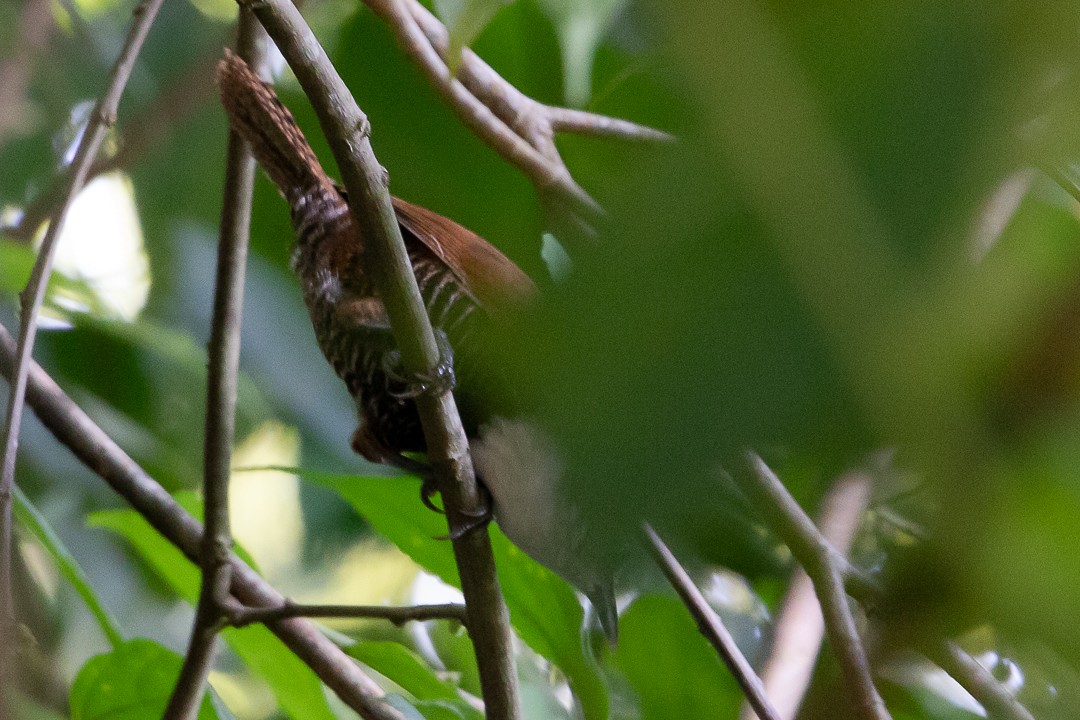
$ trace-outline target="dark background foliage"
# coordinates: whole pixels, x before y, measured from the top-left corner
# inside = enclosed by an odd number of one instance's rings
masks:
[[[567,488],[584,509],[596,542],[622,550],[645,515],[669,532],[753,654],[763,651],[763,603],[775,608],[785,565],[726,476],[746,471],[744,450],[760,451],[810,510],[836,475],[887,449],[856,555],[888,588],[873,621],[883,689],[896,718],[971,718],[904,649],[944,633],[986,653],[1039,717],[1074,717],[1078,706],[1078,400],[1080,231],[1076,200],[1078,42],[1075,10],[1069,3],[959,2],[651,2],[527,0],[479,5],[493,12],[470,45],[521,90],[547,103],[583,100],[589,109],[662,127],[680,138],[674,146],[646,146],[574,137],[559,139],[574,176],[610,210],[597,244],[567,244],[574,272],[556,284],[541,255],[544,218],[531,185],[461,125],[398,48],[384,24],[358,2],[316,0],[303,9],[373,126],[373,145],[396,194],[451,216],[495,243],[543,286],[546,301],[498,342],[501,360],[568,453]],[[42,333],[34,355],[124,448],[172,492],[197,488],[201,472],[204,373],[226,134],[210,71],[232,31],[228,2],[167,1],[129,85],[110,153],[162,116],[161,128],[127,165],[151,279],[146,305],[133,320],[113,318],[76,269],[55,284],[52,307],[70,326]],[[352,456],[347,441],[355,423],[349,399],[318,353],[288,261],[291,232],[285,207],[264,177],[256,190],[243,339],[238,465],[298,467],[300,477],[237,473],[238,537],[277,585],[307,599],[404,602],[418,595],[413,562],[453,584],[449,547],[431,541],[442,521],[415,503],[416,484]],[[618,649],[591,648],[579,638],[581,611],[567,587],[499,539],[500,571],[516,629],[532,649],[560,668],[553,675],[527,650],[520,660],[528,717],[693,717],[734,717],[739,693],[678,604],[649,577],[634,579],[649,590],[624,612]],[[129,639],[143,636],[182,651],[198,576],[32,420],[22,438],[18,479]],[[99,94],[133,7],[129,0],[82,0],[57,4],[48,43],[24,58],[30,79],[15,124],[0,137],[0,204],[17,212],[51,186],[79,122],[72,109]],[[23,532],[19,606],[42,670],[25,699],[25,717],[56,717],[70,700],[72,716],[87,716],[85,683],[160,661],[161,646],[135,644],[108,656],[119,670],[84,663],[110,644],[29,532]],[[351,651],[428,718],[468,716],[452,687],[477,688],[466,638],[441,624],[415,634],[368,623],[339,626],[356,641]],[[231,632],[214,690],[237,717],[331,717],[336,708],[261,628]],[[13,230],[0,237],[0,321],[14,328],[15,292],[24,284],[32,250]],[[840,681],[826,652],[804,717],[835,716]],[[286,70],[277,85],[322,158],[333,167],[311,110]],[[19,4],[0,5],[0,47],[18,49]],[[67,243],[96,243],[90,222],[72,227]],[[86,313],[58,301],[64,291],[82,298]],[[570,682],[573,712],[556,700]],[[750,580],[718,572],[716,562],[735,568]],[[592,28],[598,43],[580,42],[580,28]]]

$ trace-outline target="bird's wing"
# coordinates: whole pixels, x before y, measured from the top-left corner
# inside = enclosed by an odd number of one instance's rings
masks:
[[[448,267],[466,291],[473,295],[482,307],[490,312],[522,305],[531,299],[537,291],[534,283],[521,269],[487,241],[466,228],[439,214],[394,197],[393,204],[400,224]]]

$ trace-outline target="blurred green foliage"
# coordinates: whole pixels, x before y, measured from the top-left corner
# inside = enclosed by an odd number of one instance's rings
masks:
[[[72,686],[71,699],[71,717],[75,720],[106,717],[124,720],[159,716],[163,713],[182,662],[181,656],[152,641],[137,639],[123,644],[111,652],[91,658],[81,669]],[[229,713],[218,714],[208,693],[199,707],[198,720],[221,720],[232,717]]]
[[[635,545],[640,521],[652,520],[692,566],[736,568],[776,607],[786,558],[730,483],[749,448],[763,454],[809,510],[837,474],[892,449],[855,555],[887,588],[872,617],[884,693],[896,719],[972,717],[902,651],[942,637],[978,635],[1000,671],[1019,670],[1021,698],[1042,718],[1074,718],[1080,711],[1080,568],[1075,551],[1080,539],[1080,222],[1078,212],[1080,49],[1072,3],[957,2],[527,0],[434,3],[434,10],[464,17],[455,34],[524,92],[544,102],[573,104],[661,127],[679,136],[671,147],[560,136],[558,144],[575,176],[610,211],[595,244],[569,247],[573,270],[562,283],[551,280],[540,252],[544,222],[532,185],[461,125],[371,12],[347,0],[312,0],[303,8],[372,123],[374,147],[396,194],[451,216],[496,243],[542,285],[545,300],[493,341],[495,358],[567,453],[567,483],[598,544],[633,557],[627,579],[644,593],[624,611],[618,648],[599,647],[571,588],[495,534],[500,579],[522,647],[519,664],[527,717],[734,718],[740,692],[676,602],[645,569]],[[131,176],[153,282],[147,306],[133,323],[110,317],[79,277],[53,277],[51,311],[70,326],[41,333],[34,356],[114,439],[171,492],[196,489],[201,473],[204,372],[226,133],[209,70],[231,35],[229,2],[166,2],[125,95],[112,153],[153,117],[166,119],[123,168]],[[238,440],[274,421],[297,429],[304,533],[292,566],[270,577],[288,594],[315,600],[408,602],[418,567],[452,586],[458,581],[442,519],[416,503],[416,483],[359,460],[347,447],[355,422],[351,402],[319,354],[288,261],[291,235],[286,208],[264,177],[257,185],[244,322]],[[26,515],[22,556],[19,609],[51,671],[26,680],[26,706],[77,717],[99,716],[100,686],[143,692],[137,702],[163,703],[186,635],[199,574],[33,422],[27,421],[17,480],[38,513]],[[0,60],[23,61],[28,74],[14,126],[0,125],[0,209],[15,214],[48,188],[60,170],[78,106],[100,93],[135,0],[56,3],[48,44],[31,58],[8,57],[18,38],[20,3],[0,4]],[[441,624],[401,630],[354,622],[335,635],[411,717],[476,718],[461,692],[479,693],[470,645],[460,629]],[[210,702],[242,718],[347,716],[306,668],[261,627],[228,631]],[[15,297],[30,270],[32,247],[11,230],[0,232],[0,323],[14,329]],[[827,651],[820,660],[804,717],[849,716],[836,666]],[[311,110],[286,70],[277,86],[328,167],[333,165]],[[82,603],[86,598],[116,617],[128,641],[113,649]],[[160,103],[183,81],[200,90]],[[280,509],[265,498],[268,534]],[[75,312],[59,298],[81,297],[86,312]],[[145,668],[154,681],[126,682]]]

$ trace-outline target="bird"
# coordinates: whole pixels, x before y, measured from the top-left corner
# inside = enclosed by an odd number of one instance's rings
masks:
[[[538,287],[519,267],[483,238],[444,216],[395,197],[392,202],[412,267],[445,362],[430,376],[411,376],[404,370],[374,278],[365,269],[366,234],[349,211],[344,190],[326,174],[293,117],[273,91],[236,55],[227,51],[217,70],[222,102],[232,128],[250,144],[254,156],[287,201],[296,235],[291,264],[299,279],[318,345],[356,403],[360,423],[350,439],[353,450],[371,462],[392,465],[421,475],[425,481],[421,494],[427,504],[434,489],[429,468],[409,456],[427,450],[415,403],[418,394],[454,388],[478,478],[490,496],[490,513],[513,544],[581,590],[589,599],[604,632],[613,643],[618,627],[611,567],[589,551],[591,544],[578,514],[559,491],[563,464],[552,438],[529,415],[499,401],[507,394],[495,388],[503,381],[477,358],[484,334],[494,318],[534,303]]]

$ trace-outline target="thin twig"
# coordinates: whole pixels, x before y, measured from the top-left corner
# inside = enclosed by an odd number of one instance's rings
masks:
[[[471,93],[479,99],[509,125],[525,137],[529,134],[522,131],[530,125],[550,128],[556,131],[599,137],[611,137],[624,140],[667,143],[676,140],[671,134],[636,123],[581,110],[543,104],[527,96],[503,78],[469,48],[463,48],[458,76]],[[448,61],[450,46],[447,28],[426,8],[414,0],[407,0],[408,9],[444,63]]]
[[[131,168],[146,154],[163,146],[174,128],[199,110],[212,98],[216,96],[211,78],[218,59],[217,53],[197,62],[180,78],[171,82],[169,88],[156,98],[152,104],[124,123],[120,145],[116,153],[98,157],[87,172],[87,182],[100,175],[124,168]],[[69,167],[61,171],[23,209],[16,222],[2,230],[5,237],[27,243],[31,241],[41,226],[54,212],[70,180],[73,168]]]
[[[547,115],[551,126],[555,131],[597,137],[606,137],[632,141],[659,143],[671,143],[675,141],[675,137],[669,133],[622,119],[602,115],[578,109],[543,105],[543,114]]]
[[[197,715],[214,657],[217,633],[225,625],[226,607],[230,599],[231,567],[229,559],[233,542],[229,519],[228,489],[234,432],[244,283],[256,165],[248,145],[235,130],[230,129],[227,142],[225,178],[213,313],[208,351],[208,380],[204,453],[204,533],[200,560],[202,582],[189,644],[177,682],[163,717],[167,720],[186,720]],[[237,44],[238,54],[258,73],[269,77],[267,38],[251,11],[240,9]]]
[[[403,49],[419,67],[430,83],[465,124],[481,139],[528,176],[543,199],[553,193],[562,200],[573,214],[593,223],[602,213],[600,207],[590,195],[576,183],[561,160],[554,160],[542,152],[508,126],[493,110],[469,91],[450,69],[414,19],[409,2],[401,0],[365,0],[366,4],[390,26]],[[462,69],[468,68],[463,62]]]
[[[93,472],[102,478],[160,533],[178,548],[194,563],[198,562],[203,529],[201,524],[185,510],[72,401],[39,365],[30,363],[26,397],[27,403],[50,432]],[[310,622],[301,617],[267,623],[267,627],[302,661],[306,663],[339,698],[366,720],[404,720],[402,713],[388,704],[380,687],[352,660]],[[238,601],[249,607],[279,607],[287,600],[234,554],[229,557],[232,564],[232,592]],[[0,326],[0,375],[12,379],[16,347],[15,342],[6,329]]]
[[[755,454],[748,452],[748,458],[754,471],[752,475],[737,473],[736,478],[743,490],[762,511],[773,529],[786,544],[813,582],[823,610],[826,634],[838,659],[856,716],[865,720],[888,720],[890,716],[874,684],[868,659],[854,619],[845,589],[845,570],[850,567],[846,559],[833,548],[763,460]]]
[[[6,625],[13,621],[11,577],[12,529],[12,500],[16,457],[27,378],[37,327],[37,316],[42,303],[50,274],[57,241],[69,208],[84,183],[87,171],[94,160],[107,131],[114,122],[121,97],[147,34],[163,0],[141,0],[133,12],[133,21],[120,54],[113,68],[107,90],[92,113],[72,163],[73,169],[69,185],[46,233],[28,283],[20,295],[21,305],[20,328],[14,375],[10,390],[6,412],[2,459],[0,463],[0,622]],[[9,686],[13,644],[5,642],[0,650],[0,688]],[[7,707],[0,698],[0,713]]]
[[[416,0],[363,0],[367,5],[388,24],[399,44],[460,119],[483,141],[526,175],[534,185],[545,208],[554,211],[548,216],[568,238],[593,236],[603,211],[593,198],[575,182],[554,143],[555,133],[562,131],[635,140],[670,141],[671,135],[630,122],[581,111],[545,105],[520,92],[469,49],[464,49],[456,72],[449,68],[449,35],[445,26]]]
[[[442,359],[408,258],[388,191],[386,174],[373,155],[368,136],[368,122],[291,0],[238,0],[251,7],[281,51],[313,105],[341,173],[353,217],[365,233],[366,249],[406,370],[414,374],[430,374]],[[519,706],[509,616],[498,584],[490,540],[486,527],[463,533],[453,532],[483,511],[464,431],[453,396],[445,391],[437,395],[422,395],[415,400],[426,441],[428,459],[435,469],[448,513],[456,561],[470,618],[469,632],[475,649],[487,716],[495,720],[519,718]]]
[[[770,655],[761,672],[762,681],[779,717],[788,720],[795,718],[811,678],[823,637],[824,623],[820,604],[810,579],[801,567],[797,567],[774,627],[774,639]],[[869,502],[870,479],[864,472],[854,472],[841,478],[830,491],[824,501],[819,523],[822,534],[841,554],[847,554]],[[740,717],[744,720],[752,720],[757,717],[751,707],[745,706]]]
[[[256,623],[267,623],[293,617],[351,619],[382,619],[399,626],[412,621],[443,620],[451,620],[467,626],[467,612],[465,604],[455,603],[430,605],[400,606],[322,605],[297,604],[287,600],[283,605],[273,608],[241,608],[234,611],[229,618],[232,625],[240,627]]]
[[[700,631],[714,647],[742,690],[747,700],[762,720],[781,720],[767,697],[763,683],[740,650],[719,616],[715,613],[688,574],[652,527],[646,524],[644,530],[651,545],[654,557],[667,578],[697,622]]]
[[[990,720],[1034,720],[1034,716],[995,678],[991,672],[953,641],[947,639],[932,654],[931,659],[950,675],[977,701],[981,704]]]

